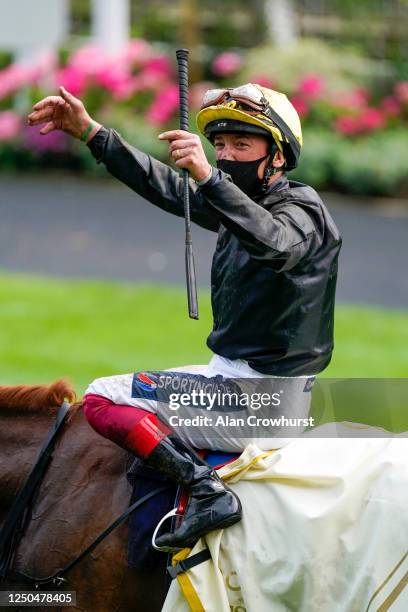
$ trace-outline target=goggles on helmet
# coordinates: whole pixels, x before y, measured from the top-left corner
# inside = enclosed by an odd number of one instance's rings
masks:
[[[262,92],[252,84],[247,84],[242,86],[234,88],[216,89],[208,90],[204,95],[201,109],[214,105],[217,105],[224,101],[227,102],[232,100],[246,105],[258,112],[266,111],[269,106]]]

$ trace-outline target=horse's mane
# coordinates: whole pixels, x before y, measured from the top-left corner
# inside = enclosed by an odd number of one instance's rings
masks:
[[[59,407],[66,398],[70,402],[74,402],[76,398],[75,392],[71,384],[67,380],[60,379],[49,385],[30,385],[8,386],[0,386],[0,410],[5,411],[13,411],[29,413],[47,414],[51,414],[55,408]]]

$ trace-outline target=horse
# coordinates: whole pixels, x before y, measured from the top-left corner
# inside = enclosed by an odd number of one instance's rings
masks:
[[[16,495],[21,488],[55,419],[57,410],[65,398],[73,403],[56,444],[52,460],[36,493],[22,534],[17,544],[12,565],[13,570],[36,577],[48,576],[69,563],[113,521],[128,507],[131,491],[125,475],[128,453],[92,431],[84,416],[81,402],[76,402],[74,389],[66,380],[59,380],[50,385],[0,387],[0,528]],[[117,528],[70,572],[62,590],[76,591],[76,606],[64,606],[61,610],[77,610],[97,612],[125,611],[150,612],[161,610],[166,594],[167,586],[165,578],[166,554],[155,570],[143,572],[132,569],[127,565],[127,543],[128,529],[125,523]],[[27,585],[6,580],[1,586],[2,590],[27,590]]]

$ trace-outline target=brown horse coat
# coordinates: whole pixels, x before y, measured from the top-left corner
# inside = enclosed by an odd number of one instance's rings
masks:
[[[32,511],[27,527],[16,551],[13,568],[21,572],[38,577],[48,576],[71,561],[129,505],[130,489],[125,477],[126,452],[95,433],[84,419],[81,403],[75,403],[56,445],[53,458],[34,500]],[[77,591],[77,607],[65,607],[60,610],[79,610],[88,612],[139,612],[161,610],[165,595],[164,566],[154,573],[140,573],[127,567],[127,523],[120,526],[67,576],[68,582],[62,589]],[[63,380],[48,386],[0,387],[0,526],[9,507],[32,467],[55,416],[57,408],[66,396],[71,402],[75,397],[73,389]],[[27,585],[8,583],[0,585],[2,589],[29,590]]]

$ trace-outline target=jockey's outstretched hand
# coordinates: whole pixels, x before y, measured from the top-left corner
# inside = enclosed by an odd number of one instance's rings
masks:
[[[180,168],[188,169],[193,179],[199,181],[209,176],[212,168],[207,159],[200,139],[198,135],[182,130],[171,130],[163,133],[159,135],[159,139],[168,141],[170,154],[176,165]]]
[[[61,130],[76,138],[82,138],[86,143],[94,136],[101,126],[90,117],[81,100],[75,97],[62,86],[59,88],[60,96],[49,96],[36,103],[33,107],[33,111],[28,116],[28,123],[32,126],[45,124],[40,131],[40,134],[45,135],[55,130]]]

